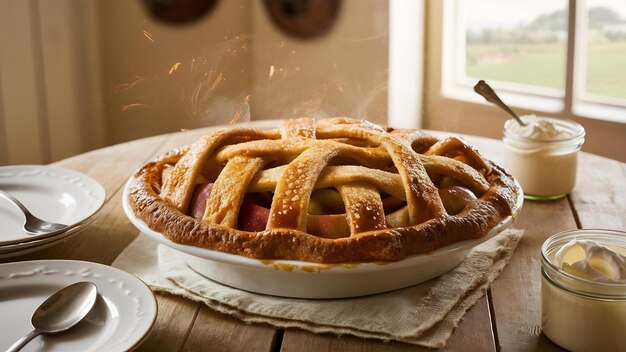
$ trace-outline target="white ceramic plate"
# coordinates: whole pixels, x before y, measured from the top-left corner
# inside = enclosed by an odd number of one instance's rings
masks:
[[[157,309],[156,301],[150,289],[139,279],[123,271],[107,266],[91,262],[55,260],[31,261],[0,264],[0,327],[0,350],[4,350],[32,329],[30,323],[31,315],[39,305],[53,293],[66,286],[79,281],[91,281],[96,284],[99,296],[94,308],[85,319],[75,327],[63,334],[41,336],[36,338],[25,347],[23,351],[85,351],[124,351],[132,349],[142,342],[152,327],[156,317]]]
[[[95,214],[103,204],[105,199],[105,190],[98,182],[84,174],[75,171],[51,166],[26,165],[22,166],[8,166],[0,167],[0,188],[16,197],[35,215],[46,221],[55,222],[75,226],[85,221]],[[0,245],[6,245],[38,240],[52,236],[48,235],[30,235],[23,231],[24,216],[14,205],[4,199],[0,199]]]
[[[0,247],[0,254],[18,251],[30,248],[37,247],[41,246],[48,243],[57,241],[63,238],[70,236],[85,227],[82,223],[81,225],[73,227],[68,230],[53,236],[31,241],[12,244],[2,245]]]
[[[97,213],[86,220],[72,227],[67,230],[52,236],[25,242],[0,245],[0,258],[10,257],[32,252],[45,248],[58,243],[71,237],[78,233],[90,223],[97,218]]]
[[[85,227],[85,223],[82,224],[60,234],[53,237],[47,238],[41,240],[22,243],[15,245],[9,245],[0,247],[0,259],[15,257],[31,253],[65,242],[79,233]],[[33,245],[29,244],[33,243]]]
[[[134,214],[128,200],[128,193],[134,179],[130,178],[126,185],[123,196],[123,208],[130,221],[142,232],[160,243],[179,251],[191,268],[209,279],[237,288],[254,292],[278,296],[305,298],[335,298],[352,297],[385,292],[414,285],[445,273],[460,264],[472,248],[498,234],[510,225],[517,214],[507,217],[485,236],[479,239],[458,242],[436,250],[429,254],[413,255],[399,261],[387,263],[375,262],[340,264],[324,264],[286,260],[257,260],[246,257],[193,246],[179,244],[171,241],[158,232],[153,230]],[[519,196],[517,201],[518,209],[522,206],[523,194],[518,184]]]

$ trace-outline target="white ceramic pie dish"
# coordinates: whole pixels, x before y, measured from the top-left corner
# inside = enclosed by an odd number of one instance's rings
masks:
[[[390,291],[414,285],[438,276],[452,269],[462,262],[472,248],[500,233],[510,225],[517,214],[507,217],[482,238],[458,242],[438,249],[429,254],[414,255],[396,262],[377,262],[338,264],[324,264],[287,260],[260,260],[193,246],[179,244],[171,241],[158,232],[151,229],[135,215],[128,200],[128,195],[133,178],[127,182],[123,195],[123,208],[130,221],[143,233],[162,244],[178,251],[191,269],[210,279],[235,288],[270,295],[300,298],[339,298],[360,296]],[[523,202],[523,192],[517,184],[519,190],[517,204],[520,210]]]

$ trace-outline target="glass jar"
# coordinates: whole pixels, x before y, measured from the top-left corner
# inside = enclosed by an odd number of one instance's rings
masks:
[[[603,283],[582,279],[563,271],[556,259],[556,253],[566,244],[572,240],[591,240],[626,254],[626,232],[607,230],[597,230],[587,229],[561,232],[547,239],[542,246],[542,330],[549,339],[564,348],[574,351],[626,351],[626,291],[626,284]]]
[[[562,198],[574,188],[576,181],[578,152],[584,143],[585,131],[581,125],[571,120],[540,117],[536,119],[552,123],[559,130],[563,132],[566,136],[554,138],[534,138],[522,136],[515,130],[520,128],[518,122],[514,119],[506,120],[504,127],[504,136],[503,140],[505,144],[504,166],[518,181],[522,187],[526,199],[537,200],[550,200]]]

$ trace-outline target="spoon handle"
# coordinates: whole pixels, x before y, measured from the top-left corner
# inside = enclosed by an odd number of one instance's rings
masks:
[[[27,208],[18,200],[10,194],[0,189],[0,197],[2,197],[13,203],[16,206],[23,212],[26,217],[30,216],[31,214]]]
[[[21,338],[6,350],[6,352],[16,352],[20,350],[29,342],[34,338],[39,335],[41,334],[41,330],[35,329],[30,332],[26,335]]]
[[[504,103],[498,96],[495,92],[484,80],[480,80],[474,87],[475,92],[484,97],[488,101],[498,106],[508,112],[512,117],[516,119],[518,123],[522,126],[526,125],[519,117],[516,113],[509,108],[509,106]]]

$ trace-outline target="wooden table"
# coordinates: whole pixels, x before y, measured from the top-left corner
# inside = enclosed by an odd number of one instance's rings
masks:
[[[567,198],[549,202],[525,202],[522,212],[513,227],[527,230],[525,236],[519,245],[510,263],[483,298],[470,309],[448,342],[448,350],[488,351],[493,350],[560,350],[540,332],[540,246],[547,237],[559,231],[578,228],[606,228],[626,230],[626,164],[581,152],[578,185]],[[277,329],[267,325],[248,325],[234,318],[212,311],[204,305],[172,295],[156,293],[159,312],[154,328],[145,342],[139,347],[139,351],[410,351],[427,350],[412,345],[325,334],[318,335],[294,329]],[[48,259],[73,259],[109,264],[137,237],[138,232],[127,219],[121,206],[121,195],[124,183],[137,168],[157,155],[193,141],[205,133],[206,129],[157,136],[104,148],[63,160],[54,164],[82,172],[101,182],[107,193],[107,199],[97,218],[81,233],[65,242],[34,253],[1,261]],[[468,135],[467,138],[487,157],[497,162],[501,160],[502,142]]]

